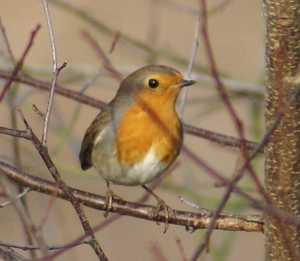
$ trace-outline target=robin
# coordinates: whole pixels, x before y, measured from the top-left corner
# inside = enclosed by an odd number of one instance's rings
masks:
[[[82,170],[86,170],[93,166],[107,183],[106,204],[106,211],[105,216],[107,216],[111,207],[113,197],[117,198],[110,188],[109,183],[131,186],[140,185],[155,197],[158,202],[156,217],[163,208],[166,214],[166,221],[165,232],[168,227],[168,217],[174,213],[169,206],[145,185],[160,176],[164,171],[170,167],[180,153],[183,139],[183,132],[180,120],[175,110],[175,103],[182,87],[193,85],[195,82],[191,80],[184,80],[180,72],[172,68],[161,65],[150,65],[137,70],[122,81],[115,97],[96,117],[87,130],[83,139],[79,156]]]

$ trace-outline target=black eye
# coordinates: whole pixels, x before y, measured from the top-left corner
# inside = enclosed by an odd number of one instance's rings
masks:
[[[155,79],[150,79],[148,82],[148,86],[151,88],[156,88],[159,84],[159,82]]]

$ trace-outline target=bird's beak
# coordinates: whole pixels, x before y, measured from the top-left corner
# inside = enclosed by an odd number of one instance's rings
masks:
[[[178,84],[179,87],[184,87],[192,85],[196,83],[194,80],[183,80],[185,79],[181,80]]]

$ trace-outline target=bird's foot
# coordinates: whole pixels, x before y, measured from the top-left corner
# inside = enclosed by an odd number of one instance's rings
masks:
[[[165,234],[168,229],[169,225],[169,219],[171,218],[175,219],[176,217],[171,207],[166,204],[164,200],[160,199],[156,199],[158,200],[156,211],[154,218],[157,219],[161,211],[164,211],[165,215],[165,228],[164,232]],[[158,220],[157,223],[158,224],[159,224]]]
[[[104,217],[106,218],[111,210],[112,208],[112,200],[115,199],[119,200],[123,199],[116,194],[108,187],[106,193],[105,206],[105,210]]]
[[[155,197],[158,203],[157,202],[157,206],[156,211],[154,215],[154,219],[158,219],[158,218],[160,211],[164,211],[165,215],[165,228],[164,232],[165,234],[169,226],[169,219],[171,218],[176,219],[176,217],[171,207],[166,204],[164,200],[163,200],[158,196],[150,189],[145,185],[142,185],[143,188],[153,196]],[[158,224],[159,224],[158,220],[157,223]]]

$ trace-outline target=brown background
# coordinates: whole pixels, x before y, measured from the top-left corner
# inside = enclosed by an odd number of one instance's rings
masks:
[[[148,44],[163,52],[171,51],[180,57],[189,59],[194,39],[196,23],[196,14],[199,9],[199,1],[138,1],[134,0],[118,1],[69,0],[68,2],[78,7],[114,30]],[[220,72],[235,82],[237,86],[242,88],[244,84],[260,85],[264,67],[262,6],[260,1],[229,1],[227,7],[209,17],[209,32],[214,53]],[[153,242],[159,245],[167,260],[180,260],[179,251],[175,241],[175,236],[179,236],[188,259],[192,256],[196,246],[201,242],[205,231],[197,231],[192,234],[187,233],[184,228],[171,225],[167,233],[163,235],[163,225],[127,217],[123,217],[96,234],[100,244],[110,260],[155,260],[148,249]],[[93,169],[87,172],[81,171],[77,157],[81,140],[86,129],[97,113],[96,109],[84,105],[80,107],[79,114],[70,133],[63,137],[79,104],[56,95],[48,144],[53,159],[68,185],[92,192],[105,195],[105,184]],[[74,90],[80,90],[84,82],[90,78],[99,66],[100,62],[88,43],[82,38],[81,31],[86,29],[98,42],[105,52],[109,50],[113,38],[94,29],[86,22],[50,3],[50,8],[55,36],[59,65],[67,58],[68,66],[60,75],[59,82]],[[43,25],[26,60],[25,67],[32,76],[51,82],[52,58],[42,1],[25,1],[11,0],[0,2],[0,16],[13,52],[16,58],[20,57],[28,41],[30,33],[39,23]],[[203,207],[215,210],[222,197],[225,188],[216,188],[214,179],[192,163],[188,157],[183,154],[179,157],[180,167],[155,191],[174,209],[197,211],[178,201],[178,194]],[[193,78],[199,83],[189,88],[184,116],[184,122],[225,134],[236,135],[232,120],[222,104],[218,102],[214,85],[203,81],[203,72],[193,70]],[[263,234],[254,233],[214,231],[211,244],[211,252],[203,255],[200,260],[263,260]],[[49,244],[64,244],[82,234],[82,229],[70,204],[57,199],[42,231]],[[235,169],[238,158],[238,150],[224,148],[195,137],[185,135],[185,145],[221,174],[231,177]],[[17,104],[23,111],[40,138],[43,122],[31,109],[32,102],[42,110],[46,109],[48,92],[39,92],[21,85]],[[120,40],[111,58],[113,65],[125,75],[146,64],[148,55],[144,52],[136,49],[128,48]],[[25,244],[19,218],[12,206],[0,210],[0,241]],[[52,179],[31,144],[21,139],[23,170],[45,178]],[[97,82],[90,87],[87,94],[105,101],[110,101],[119,85],[116,81],[103,76],[98,78]],[[47,206],[49,197],[32,192],[28,195],[29,209],[34,222],[38,225]],[[245,98],[235,101],[234,106],[244,123],[248,139],[254,139],[251,130],[251,102]],[[57,260],[97,260],[89,246],[82,245],[66,252]],[[233,195],[225,211],[234,214],[258,213],[239,197]],[[145,192],[139,187],[131,188],[114,186],[113,190],[127,200],[138,200]],[[11,139],[0,135],[1,160],[11,163],[11,159],[6,156],[12,153]],[[1,126],[10,126],[8,103],[4,101],[0,105]],[[95,225],[104,220],[102,212],[86,209],[91,224]],[[200,35],[198,52],[195,58],[195,63],[208,66]],[[155,62],[172,66],[185,73],[188,65],[180,65],[160,56]],[[207,4],[209,9],[220,5],[223,1],[209,0]],[[168,184],[180,184],[180,189],[171,191],[167,189]],[[220,251],[227,242],[231,242],[226,255]],[[251,180],[240,182],[249,189],[253,188]],[[1,59],[1,69],[8,69],[7,62]],[[255,165],[259,173],[262,173],[262,161]],[[150,35],[154,27],[156,31],[154,38]],[[1,51],[6,52],[1,38]],[[151,198],[149,204],[156,204]]]

